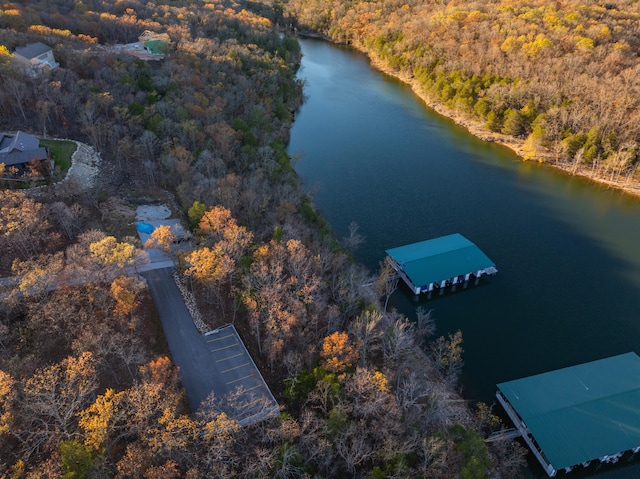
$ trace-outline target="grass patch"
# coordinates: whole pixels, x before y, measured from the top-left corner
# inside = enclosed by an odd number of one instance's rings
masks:
[[[55,165],[55,169],[60,171],[63,176],[65,175],[71,164],[71,158],[77,147],[76,143],[70,141],[60,140],[40,139],[40,146],[47,148],[50,152]]]

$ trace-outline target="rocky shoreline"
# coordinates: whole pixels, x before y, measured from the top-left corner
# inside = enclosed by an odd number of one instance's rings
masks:
[[[516,138],[488,130],[483,124],[468,117],[448,107],[441,102],[433,101],[422,89],[416,80],[408,75],[392,70],[381,60],[361,46],[353,43],[351,46],[368,56],[372,66],[378,70],[398,79],[410,86],[415,94],[422,100],[425,105],[439,114],[448,118],[458,125],[466,129],[473,135],[484,141],[497,143],[510,149],[514,152],[524,161],[531,161],[526,159],[525,140]],[[640,197],[640,176],[637,174],[618,182],[608,178],[601,170],[583,166],[577,166],[569,162],[563,162],[556,158],[551,151],[545,150],[534,160],[562,171],[573,176],[579,176],[604,186],[620,190],[630,195]],[[312,35],[305,32],[304,36],[324,39],[328,41],[333,41],[322,35]]]

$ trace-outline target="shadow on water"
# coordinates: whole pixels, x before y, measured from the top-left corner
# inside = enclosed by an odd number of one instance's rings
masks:
[[[306,81],[306,99],[292,128],[289,154],[306,153],[295,166],[307,189],[315,191],[314,201],[338,237],[346,236],[350,222],[356,221],[367,241],[354,253],[355,259],[375,271],[386,249],[457,232],[471,240],[494,261],[500,273],[462,291],[417,301],[403,286],[391,298],[390,305],[413,319],[417,305],[433,310],[439,337],[462,329],[465,364],[460,382],[466,399],[493,403],[497,383],[640,349],[640,227],[640,201],[537,164],[524,163],[503,146],[482,142],[424,106],[405,85],[371,69],[365,57],[350,49],[304,39],[301,75]],[[640,466],[636,460],[632,466],[609,466],[572,473],[570,477],[640,477]],[[530,472],[536,477],[545,475],[533,464]]]

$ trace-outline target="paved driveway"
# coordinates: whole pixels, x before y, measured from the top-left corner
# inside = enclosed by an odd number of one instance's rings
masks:
[[[173,278],[173,267],[148,271],[142,273],[146,279],[164,329],[175,364],[179,367],[180,375],[187,399],[193,411],[199,410],[201,404],[213,390],[216,399],[221,399],[241,387],[242,394],[233,407],[225,406],[222,402],[222,409],[243,424],[248,424],[269,415],[278,414],[278,407],[276,402],[241,340],[234,327],[230,325],[202,335],[197,330]]]

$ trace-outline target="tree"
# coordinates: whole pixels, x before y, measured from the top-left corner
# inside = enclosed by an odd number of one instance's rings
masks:
[[[244,277],[245,290],[243,294],[243,299],[250,312],[252,325],[256,330],[256,335],[260,340],[264,331],[264,338],[260,341],[264,345],[272,365],[289,346],[302,345],[307,349],[307,344],[302,336],[302,332],[313,335],[320,333],[317,298],[320,281],[315,269],[315,264],[309,252],[299,240],[290,240],[283,244],[272,240],[268,244],[261,246],[254,251],[249,274]]]
[[[218,306],[223,306],[223,297],[221,291],[221,287],[228,281],[235,269],[235,261],[226,254],[222,249],[218,243],[212,248],[201,248],[188,253],[184,258],[187,265],[185,272],[186,276],[193,278],[205,287],[208,292],[214,292],[216,296]]]
[[[112,281],[110,289],[112,295],[116,301],[115,313],[126,315],[132,315],[135,309],[139,304],[138,296],[145,287],[143,282],[134,278],[126,276],[120,276]]]
[[[12,266],[12,271],[16,276],[20,278],[19,289],[21,293],[27,296],[38,297],[42,299],[47,293],[56,283],[58,273],[63,269],[63,256],[61,252],[54,255],[41,255],[35,258],[24,261],[16,259]]]
[[[399,317],[393,321],[386,329],[383,339],[383,348],[385,359],[397,364],[408,352],[412,351],[415,346],[414,331],[414,326],[406,317]]]
[[[521,114],[518,110],[514,109],[508,109],[504,115],[504,119],[502,129],[502,133],[515,137],[519,137],[524,131],[524,127],[523,120]]]
[[[358,353],[350,343],[348,334],[343,332],[335,332],[324,338],[321,356],[324,360],[323,367],[329,371],[337,374],[343,372],[353,366],[358,357]]]
[[[286,479],[303,478],[308,477],[308,466],[305,466],[305,462],[300,452],[295,446],[286,443],[278,447],[276,457],[271,476],[276,479]]]
[[[93,464],[93,455],[91,449],[76,440],[69,440],[60,442],[60,450],[62,474],[61,479],[82,479],[87,478]]]
[[[97,385],[97,380],[93,355],[89,352],[85,352],[77,356],[69,356],[61,362],[38,371],[24,383],[24,401],[21,405],[22,427],[19,433],[28,445],[26,452],[27,456],[40,448],[52,446],[54,439],[69,439],[73,437],[73,427],[77,415],[87,404]]]
[[[103,267],[103,273],[105,276],[110,273],[113,274],[118,270],[134,264],[135,260],[135,255],[136,249],[134,245],[124,242],[118,242],[114,236],[108,236],[89,245],[89,249],[93,257],[97,259]]]
[[[62,230],[69,240],[73,239],[80,230],[80,221],[84,213],[82,207],[78,202],[68,207],[66,203],[59,201],[50,205],[49,208],[52,220],[59,230]]]
[[[448,340],[441,336],[430,346],[435,359],[436,363],[445,376],[446,379],[452,383],[456,382],[459,374],[464,364],[462,357],[463,350],[461,345],[463,340],[461,330],[449,335]]]
[[[156,227],[150,235],[150,238],[146,241],[145,246],[147,248],[156,248],[163,252],[167,256],[171,257],[172,253],[171,250],[172,246],[176,241],[176,237],[172,230],[171,226],[167,225],[161,225]]]
[[[115,442],[125,428],[123,419],[119,413],[121,409],[125,391],[117,393],[109,387],[104,394],[98,396],[94,402],[85,409],[79,413],[79,425],[84,432],[84,443],[90,447],[97,451],[105,450],[109,455],[111,444],[110,436]]]
[[[356,222],[351,222],[349,226],[349,236],[342,239],[342,243],[346,249],[352,252],[356,250],[365,240],[363,236],[358,233],[359,227]]]
[[[370,355],[376,351],[380,346],[379,342],[382,337],[381,324],[383,318],[379,311],[375,310],[366,310],[356,318],[349,324],[349,330],[358,346],[359,356],[363,366],[367,366],[367,362]]]
[[[25,122],[28,120],[25,112],[25,106],[24,104],[28,94],[27,83],[21,75],[14,74],[6,77],[3,82],[4,86],[10,94],[15,109],[17,109],[21,114]]]
[[[196,200],[188,210],[188,214],[190,221],[192,229],[198,226],[207,209],[206,205]]]
[[[476,431],[464,428],[461,424],[456,424],[449,429],[450,438],[455,442],[455,449],[462,457],[462,462],[459,475],[460,479],[479,479],[488,478],[488,469],[490,465],[490,461],[488,456],[486,443],[482,439]]]
[[[36,255],[45,251],[47,242],[51,246],[55,245],[55,238],[49,233],[50,225],[46,217],[47,210],[43,204],[35,201],[21,192],[5,190],[0,190],[0,249],[9,253],[2,255],[4,266],[10,260],[16,257],[25,259],[32,255]]]
[[[385,298],[383,310],[386,312],[390,297],[397,288],[399,277],[398,273],[392,265],[390,257],[387,257],[379,263],[380,269],[379,275],[376,279],[375,284],[376,291]]]
[[[17,400],[16,381],[7,373],[1,370],[0,371],[0,438],[11,431],[13,426],[15,402]]]
[[[416,309],[416,331],[415,335],[417,343],[421,345],[425,343],[428,337],[432,336],[436,330],[436,326],[435,319],[432,315],[432,310],[427,311],[424,307],[421,306]]]

